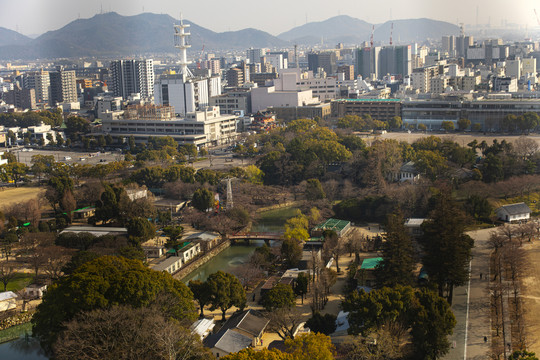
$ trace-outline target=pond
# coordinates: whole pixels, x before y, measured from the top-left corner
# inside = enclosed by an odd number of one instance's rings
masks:
[[[205,281],[209,275],[220,270],[225,272],[234,273],[234,270],[247,262],[257,247],[262,246],[265,242],[261,240],[250,241],[249,245],[244,243],[232,245],[218,254],[213,258],[192,272],[182,279],[186,284],[190,280],[196,280]],[[283,227],[286,220],[296,215],[296,208],[290,207],[262,212],[256,223],[252,227],[252,231],[259,232],[276,232],[283,231]],[[277,245],[275,242],[270,242],[270,246]]]
[[[19,325],[0,332],[0,339],[18,337],[13,340],[6,342],[0,344],[0,359],[5,360],[44,360],[49,359],[43,353],[38,341],[31,336],[31,323]]]

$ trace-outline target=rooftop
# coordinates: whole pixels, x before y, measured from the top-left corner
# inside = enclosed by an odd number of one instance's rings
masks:
[[[164,271],[170,266],[175,263],[179,261],[182,261],[182,257],[172,256],[155,265],[152,269],[156,271]]]
[[[14,292],[10,291],[5,291],[7,292],[1,292],[0,295],[0,301],[4,301],[17,298],[17,296]]]
[[[379,263],[383,261],[383,259],[382,257],[378,257],[376,258],[368,258],[364,259],[360,268],[361,269],[366,269],[368,270],[375,269],[375,268]]]
[[[399,99],[371,99],[367,98],[369,99],[337,99],[333,101],[340,102],[400,102],[403,100]]]
[[[350,222],[345,220],[336,219],[330,218],[324,222],[314,227],[314,230],[335,230],[342,231],[344,228],[350,224]]]
[[[501,208],[505,210],[509,215],[515,215],[527,213],[531,213],[531,209],[523,202],[519,203],[518,203],[506,205],[501,206]]]

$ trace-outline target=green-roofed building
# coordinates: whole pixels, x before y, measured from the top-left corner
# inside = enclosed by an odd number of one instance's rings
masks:
[[[378,257],[374,258],[367,258],[363,260],[361,266],[357,271],[355,275],[356,280],[358,281],[358,285],[362,286],[373,287],[376,282],[375,275],[374,271],[378,264],[379,264],[383,261],[383,257]]]
[[[335,231],[338,236],[341,237],[345,235],[350,229],[351,224],[349,221],[331,218],[316,226],[312,230],[312,237],[321,237],[324,231],[327,230]]]
[[[375,269],[375,268],[383,259],[382,257],[379,257],[375,258],[368,258],[364,259],[360,268],[360,269],[371,270]]]

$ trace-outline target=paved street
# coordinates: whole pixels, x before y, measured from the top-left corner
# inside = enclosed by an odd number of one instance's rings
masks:
[[[456,317],[457,323],[454,333],[450,340],[453,345],[449,353],[443,358],[446,360],[469,359],[484,359],[488,358],[489,346],[491,341],[490,330],[490,304],[488,287],[489,267],[489,257],[488,240],[491,232],[495,228],[480,230],[468,233],[475,241],[475,246],[472,251],[471,272],[470,283],[455,289],[452,309]],[[487,336],[487,342],[484,342],[484,336]]]

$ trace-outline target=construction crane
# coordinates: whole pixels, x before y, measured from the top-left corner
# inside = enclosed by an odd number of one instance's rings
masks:
[[[393,42],[392,38],[393,32],[393,21],[391,24],[390,40],[390,46],[392,46]]]
[[[374,42],[374,30],[375,28],[373,24],[372,26],[372,30],[370,40],[370,44],[371,48],[373,48]]]

